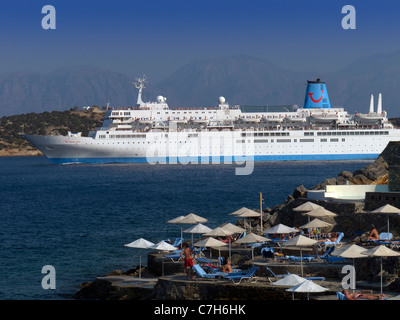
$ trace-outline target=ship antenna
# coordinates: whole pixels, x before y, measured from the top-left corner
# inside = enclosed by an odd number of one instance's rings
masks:
[[[143,101],[142,98],[142,91],[144,87],[145,89],[145,85],[143,85],[147,82],[144,74],[142,78],[136,78],[136,81],[134,82],[133,83],[137,89],[139,89],[137,101],[137,103],[139,106],[145,103]]]

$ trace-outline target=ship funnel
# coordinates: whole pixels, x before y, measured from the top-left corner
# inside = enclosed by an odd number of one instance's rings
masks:
[[[369,112],[370,114],[374,112],[374,96],[375,95],[371,94],[370,105]]]
[[[304,104],[304,108],[331,108],[331,106],[328,94],[325,83],[323,81],[322,83],[320,79],[315,80],[317,81],[307,81],[307,86],[305,100]]]
[[[382,95],[383,94],[379,93],[378,101],[377,112],[379,114],[383,113],[382,112]]]

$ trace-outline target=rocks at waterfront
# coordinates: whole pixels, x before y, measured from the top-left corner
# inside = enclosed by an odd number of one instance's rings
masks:
[[[400,163],[400,142],[390,142],[377,160],[363,168],[352,173],[348,171],[343,171],[336,177],[327,178],[321,183],[309,189],[311,190],[323,190],[326,185],[386,184],[388,184],[388,176],[390,169]],[[333,231],[337,231],[344,232],[347,237],[354,237],[358,235],[363,231],[368,232],[372,223],[385,231],[387,216],[380,214],[370,214],[364,206],[364,203],[336,202],[332,202],[313,200],[312,201],[339,215],[338,217],[332,218],[324,218],[325,221],[334,224]],[[276,224],[281,223],[291,226],[299,226],[307,223],[307,218],[292,209],[308,201],[307,197],[307,189],[302,185],[295,188],[292,194],[288,196],[284,203],[275,205],[272,209],[268,208],[263,210],[263,230]],[[399,234],[400,219],[394,216],[391,228],[394,234]],[[260,228],[260,219],[252,219],[250,224],[256,233]],[[249,222],[241,220],[237,223],[242,226]]]
[[[74,299],[158,299],[235,299],[274,300],[291,299],[284,290],[273,288],[266,289],[259,285],[240,286],[221,284],[216,286],[209,282],[185,281],[181,264],[168,263],[163,265],[164,274],[182,274],[181,279],[171,281],[161,277],[152,288],[140,287],[132,287],[113,284],[112,280],[99,278],[91,283],[86,283],[82,289],[74,295]],[[366,235],[372,224],[376,225],[381,232],[386,230],[387,222],[387,216],[380,214],[372,214],[367,211],[363,202],[333,202],[312,200],[316,203],[337,214],[337,217],[323,219],[334,225],[325,232],[336,231],[345,233],[345,242],[361,244],[365,243]],[[391,142],[376,161],[359,170],[353,172],[343,171],[336,177],[326,179],[309,190],[322,190],[327,185],[371,184],[388,184],[389,175],[396,177],[398,171],[390,169],[400,164],[400,142]],[[294,189],[284,202],[263,210],[263,230],[280,223],[291,226],[299,226],[305,224],[308,218],[300,213],[293,211],[294,208],[308,201],[307,197],[307,189],[302,185]],[[357,272],[357,279],[369,282],[380,282],[380,258],[372,258],[355,259],[355,265]],[[400,292],[400,258],[386,258],[383,263],[383,280],[389,290],[395,292]],[[142,277],[159,277],[161,273],[161,259],[157,254],[149,253],[148,258],[148,268],[142,269]],[[320,265],[316,267],[311,264],[307,268],[310,274],[338,277],[342,269],[329,266],[324,268]],[[245,269],[249,267],[250,259],[249,252],[239,255],[233,254],[232,259],[233,263]],[[252,219],[239,219],[236,225],[251,227],[253,232],[259,232],[261,227],[259,218]],[[123,279],[126,275],[138,275],[138,267],[124,272],[117,270],[108,275]],[[399,235],[400,217],[390,217],[391,232],[395,235]],[[333,284],[331,289],[333,293],[337,288]],[[290,267],[283,264],[282,267]]]

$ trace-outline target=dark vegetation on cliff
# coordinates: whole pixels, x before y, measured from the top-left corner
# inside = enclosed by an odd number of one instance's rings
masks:
[[[66,135],[68,131],[75,132],[82,132],[82,135],[87,136],[90,131],[97,127],[101,126],[104,112],[79,111],[71,110],[67,111],[58,111],[38,113],[32,113],[10,116],[5,116],[0,119],[0,150],[19,149],[31,149],[32,147],[27,141],[22,138],[21,133],[44,135]]]

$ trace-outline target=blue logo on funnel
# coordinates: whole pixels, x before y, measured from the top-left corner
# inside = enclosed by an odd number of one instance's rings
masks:
[[[330,102],[325,83],[320,81],[320,79],[315,80],[317,81],[307,81],[307,86],[305,99],[304,108],[331,108],[331,106]]]

